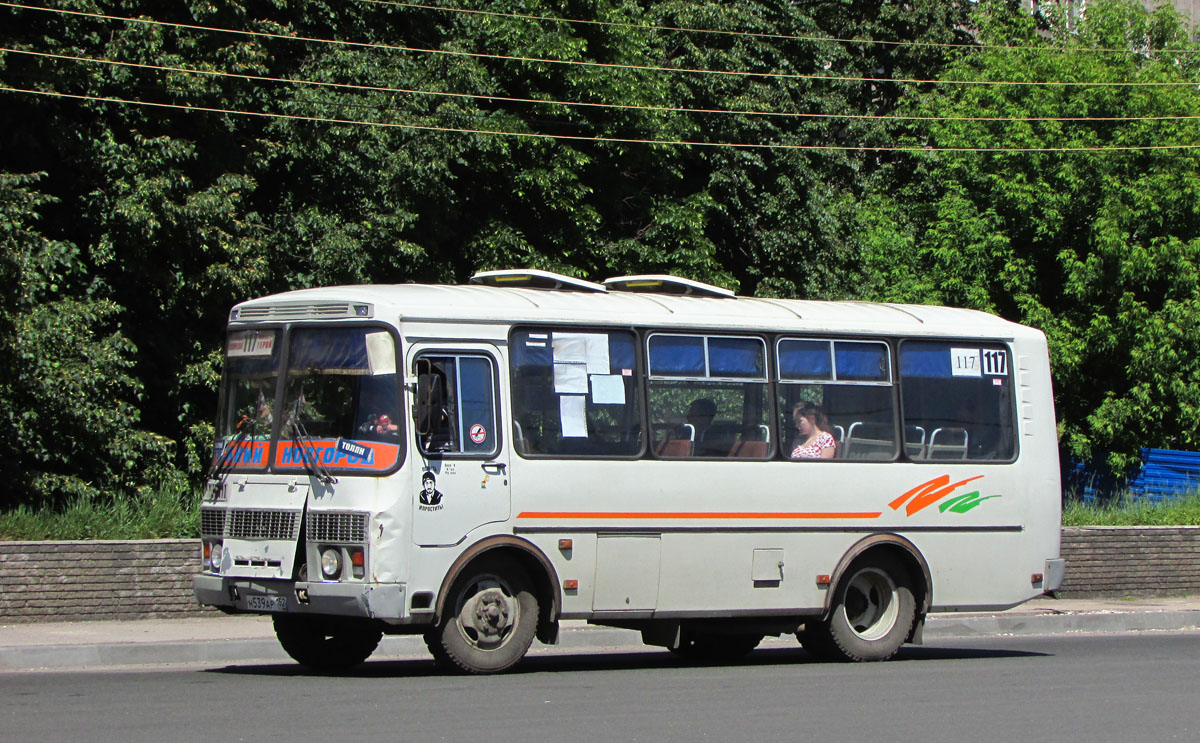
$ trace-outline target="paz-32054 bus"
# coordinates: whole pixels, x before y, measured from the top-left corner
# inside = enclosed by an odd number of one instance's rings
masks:
[[[193,583],[199,602],[232,612],[271,614],[280,643],[300,663],[317,670],[341,670],[366,660],[386,633],[421,633],[438,662],[474,673],[502,671],[521,659],[534,639],[554,644],[563,619],[638,630],[645,641],[688,657],[727,658],[750,652],[766,635],[794,634],[815,657],[854,660],[886,660],[905,642],[919,642],[927,613],[1007,608],[1058,587],[1062,579],[1059,470],[1047,348],[1043,333],[983,313],[942,307],[737,297],[724,289],[670,276],[627,276],[594,283],[533,270],[480,272],[469,285],[346,286],[288,292],[238,304],[230,313],[212,473],[202,504],[203,563]]]

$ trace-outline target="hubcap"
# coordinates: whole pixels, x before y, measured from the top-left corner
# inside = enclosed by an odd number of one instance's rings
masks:
[[[512,596],[507,586],[496,578],[486,576],[464,591],[466,597],[457,616],[457,622],[462,635],[475,647],[482,650],[494,650],[505,645],[519,617],[519,604]]]
[[[849,626],[862,640],[873,641],[886,636],[896,624],[898,612],[898,601],[896,584],[887,573],[877,568],[866,568],[855,574],[848,585],[844,601],[844,609]]]

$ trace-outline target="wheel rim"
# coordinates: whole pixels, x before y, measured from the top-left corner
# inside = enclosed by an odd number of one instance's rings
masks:
[[[472,647],[484,651],[492,651],[504,647],[520,618],[520,605],[508,585],[495,576],[486,576],[478,579],[463,591],[464,599],[455,619],[460,633]]]
[[[896,584],[886,572],[877,568],[866,568],[856,573],[849,582],[842,606],[848,625],[857,636],[867,641],[879,640],[887,635],[896,624],[899,610],[899,598]]]

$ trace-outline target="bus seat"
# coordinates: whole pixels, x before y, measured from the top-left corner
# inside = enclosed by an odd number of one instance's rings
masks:
[[[967,430],[960,427],[943,427],[934,430],[930,436],[927,454],[927,459],[951,460],[966,459],[968,454],[969,438]]]
[[[926,458],[926,432],[924,428],[920,426],[910,424],[905,426],[905,451],[910,458],[916,460]]]
[[[712,423],[702,434],[696,448],[697,455],[704,456],[734,456],[731,452],[733,447],[735,447],[742,429],[740,425],[725,421]]]
[[[520,422],[513,420],[514,434],[513,441],[515,452],[522,454],[528,454],[530,449],[524,435]]]
[[[858,421],[850,425],[846,433],[843,458],[855,460],[890,460],[894,456],[895,450],[894,432],[891,425]]]
[[[656,448],[656,455],[662,457],[673,457],[675,458],[692,456],[692,441],[688,439],[669,439],[659,443]]]
[[[730,450],[729,457],[734,458],[757,459],[764,459],[767,455],[769,442],[765,441],[741,441],[735,443]]]

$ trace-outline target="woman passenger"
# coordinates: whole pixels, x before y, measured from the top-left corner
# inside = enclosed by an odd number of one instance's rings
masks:
[[[827,459],[835,457],[837,444],[827,417],[820,407],[810,402],[800,402],[793,407],[793,418],[798,434],[791,458],[796,459]]]

